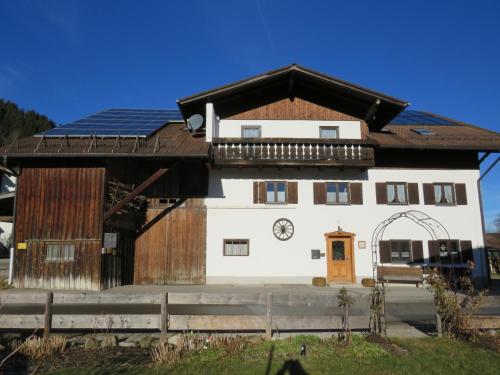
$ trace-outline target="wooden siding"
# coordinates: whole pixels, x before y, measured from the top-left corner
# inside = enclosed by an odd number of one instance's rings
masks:
[[[149,209],[147,213],[147,223],[137,238],[135,244],[134,284],[205,284],[206,217],[206,210],[203,199],[186,199],[184,204],[171,210]]]
[[[105,168],[23,168],[18,181],[16,217],[16,243],[28,242],[28,250],[16,250],[14,275],[16,287],[43,288],[86,289],[100,290],[102,231],[102,215]],[[75,245],[74,261],[54,262],[45,260],[47,243],[70,243]]]
[[[296,97],[293,101],[288,98],[283,99],[251,109],[245,111],[228,117],[225,119],[236,120],[310,120],[333,121],[360,121],[360,119],[338,111],[322,106],[298,97]],[[365,138],[368,134],[368,127],[364,121],[361,121],[361,129],[362,137]]]

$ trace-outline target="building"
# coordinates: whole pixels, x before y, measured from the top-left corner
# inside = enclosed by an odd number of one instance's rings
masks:
[[[26,139],[22,139],[3,150],[5,167],[19,168],[16,208],[14,278],[16,286],[87,289],[97,289],[123,284],[284,283],[310,283],[313,276],[325,276],[329,282],[353,283],[376,276],[382,267],[415,268],[435,266],[459,271],[474,262],[473,277],[479,282],[487,275],[479,184],[479,164],[490,154],[500,151],[500,134],[434,114],[407,109],[408,102],[295,65],[290,66],[178,100],[179,110],[109,110]]]

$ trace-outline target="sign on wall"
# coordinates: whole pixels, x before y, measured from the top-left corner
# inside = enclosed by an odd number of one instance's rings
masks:
[[[361,249],[366,249],[366,241],[358,241],[358,248]]]
[[[104,233],[104,236],[103,247],[109,249],[114,249],[117,247],[118,233]]]

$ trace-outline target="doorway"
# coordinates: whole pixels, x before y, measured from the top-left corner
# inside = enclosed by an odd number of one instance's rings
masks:
[[[354,235],[355,234],[341,231],[337,231],[325,234],[327,251],[327,282],[355,282],[354,253]]]

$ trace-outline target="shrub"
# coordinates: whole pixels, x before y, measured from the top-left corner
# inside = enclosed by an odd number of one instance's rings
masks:
[[[56,353],[61,353],[66,349],[67,345],[67,338],[60,336],[50,336],[49,338],[31,337],[26,340],[22,342],[18,340],[12,343],[12,350],[15,351],[17,350],[26,356],[31,359],[41,359],[49,357]]]

